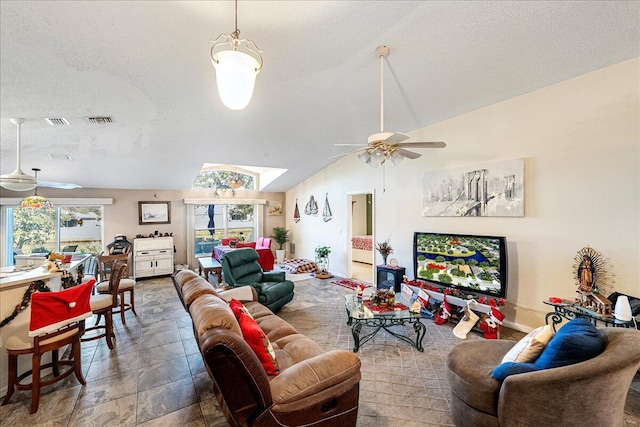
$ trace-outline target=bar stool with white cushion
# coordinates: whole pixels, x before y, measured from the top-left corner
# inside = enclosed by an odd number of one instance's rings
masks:
[[[113,312],[120,313],[122,323],[126,325],[125,311],[131,310],[137,316],[135,309],[135,290],[136,280],[129,278],[129,254],[109,255],[98,255],[98,268],[100,272],[100,276],[101,282],[97,285],[96,289],[98,293],[107,293],[109,273],[112,269],[112,265],[116,262],[124,263],[126,267],[119,284],[118,292],[120,295],[120,309]],[[129,304],[125,300],[125,293],[129,293]]]
[[[126,267],[124,264],[116,263],[113,268],[108,284],[108,293],[92,295],[90,299],[91,310],[93,314],[98,316],[96,325],[86,328],[86,332],[104,329],[104,332],[96,335],[89,334],[83,337],[82,342],[105,338],[108,346],[111,351],[114,347],[113,340],[115,336],[113,325],[113,310],[119,306],[118,289],[121,277]],[[99,324],[102,316],[105,316],[104,324]]]

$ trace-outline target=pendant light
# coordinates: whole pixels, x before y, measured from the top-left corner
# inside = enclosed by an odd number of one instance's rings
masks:
[[[53,209],[54,207],[53,203],[48,199],[44,197],[37,195],[37,184],[35,187],[35,193],[33,196],[29,196],[23,199],[19,204],[19,208],[42,209]],[[31,168],[35,173],[35,179],[37,182],[37,175],[40,169],[36,168]]]
[[[17,126],[17,163],[16,170],[8,174],[0,175],[0,186],[12,191],[27,191],[35,188],[37,183],[35,177],[25,174],[21,169],[21,125],[26,121],[22,118],[12,118],[10,122]]]
[[[210,52],[212,64],[216,70],[217,87],[221,101],[228,108],[234,110],[242,110],[249,104],[254,90],[256,76],[261,71],[263,63],[262,52],[253,41],[245,39],[239,39],[240,31],[237,24],[237,0],[235,0],[235,31],[229,34],[221,34],[214,40]],[[214,53],[215,48],[226,44],[230,46],[232,50],[221,50]],[[243,47],[248,53],[241,51]]]

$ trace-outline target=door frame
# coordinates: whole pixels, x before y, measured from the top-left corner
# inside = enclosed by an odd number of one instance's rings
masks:
[[[375,251],[376,219],[376,197],[375,188],[368,190],[356,191],[348,192],[346,206],[347,207],[346,224],[345,228],[347,231],[346,235],[347,269],[346,267],[347,278],[351,278],[353,273],[352,268],[352,261],[353,263],[351,248],[351,240],[353,232],[352,228],[353,216],[353,211],[352,206],[353,196],[371,194],[371,201],[372,205],[371,209],[372,223],[372,240],[374,244],[372,248],[372,257],[371,272],[372,282],[375,282]]]

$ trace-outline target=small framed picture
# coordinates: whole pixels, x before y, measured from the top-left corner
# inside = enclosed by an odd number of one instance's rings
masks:
[[[139,209],[139,225],[150,224],[171,224],[170,212],[171,213],[169,201],[162,202],[160,201],[138,201]]]
[[[268,216],[279,216],[283,215],[282,208],[282,203],[279,201],[268,201],[268,210],[267,212]]]

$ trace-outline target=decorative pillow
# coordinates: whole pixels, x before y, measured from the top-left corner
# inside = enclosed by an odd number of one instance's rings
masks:
[[[541,370],[544,369],[539,367],[532,363],[506,362],[499,365],[493,370],[492,375],[495,379],[499,381],[504,381],[509,375],[524,373]]]
[[[534,362],[542,352],[549,341],[550,341],[554,334],[553,329],[551,325],[546,325],[535,329],[519,341],[502,359],[502,363],[509,362],[524,362],[522,363]]]
[[[238,242],[240,243],[236,243],[236,248],[244,248],[246,247],[255,249],[256,247],[256,242]]]
[[[276,359],[275,352],[267,336],[243,305],[239,301],[232,299],[229,304],[237,319],[244,339],[256,354],[267,374],[272,375],[279,375],[279,367]]]
[[[586,319],[582,318],[577,318],[565,324],[555,335],[549,342],[541,354],[533,364],[543,369],[559,367],[581,362],[596,356],[602,352],[606,346],[606,342],[599,330]]]

